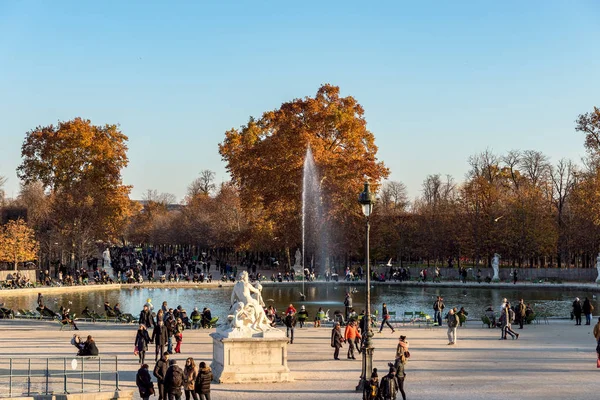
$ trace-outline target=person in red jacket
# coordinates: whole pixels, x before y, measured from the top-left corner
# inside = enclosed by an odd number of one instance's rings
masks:
[[[294,304],[289,304],[289,305],[285,313],[285,315],[287,315],[291,313],[296,314],[297,312],[297,311],[293,305]]]
[[[361,337],[359,333],[356,325],[356,321],[351,320],[347,325],[345,331],[344,336],[347,343],[349,343],[347,355],[348,359],[356,359],[354,355],[354,343],[357,338],[360,339]]]

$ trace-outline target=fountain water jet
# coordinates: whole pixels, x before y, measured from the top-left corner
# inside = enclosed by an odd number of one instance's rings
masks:
[[[324,210],[321,185],[322,181],[318,173],[311,148],[308,145],[304,162],[303,173],[302,202],[302,265],[303,283],[304,285],[306,250],[310,251],[315,264],[320,265],[319,272],[323,273],[325,268],[328,264],[329,252],[329,232]],[[315,268],[314,264],[310,266]]]

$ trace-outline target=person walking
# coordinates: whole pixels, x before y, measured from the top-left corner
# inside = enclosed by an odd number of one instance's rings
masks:
[[[526,320],[526,312],[527,308],[525,304],[523,299],[520,299],[520,301],[518,305],[517,304],[516,316],[518,320],[519,325],[519,329],[523,329],[524,323]]]
[[[163,357],[164,353],[164,348],[167,343],[168,337],[168,333],[167,329],[162,320],[159,320],[157,325],[155,325],[153,331],[151,339],[151,343],[155,343],[155,361]]]
[[[389,322],[390,316],[387,307],[386,303],[383,303],[382,308],[382,321],[379,332],[380,334],[385,324],[392,330],[392,333],[396,332]]]
[[[153,371],[153,375],[157,378],[157,383],[159,394],[159,400],[167,400],[168,397],[165,391],[165,382],[166,374],[168,369],[169,355],[165,353],[156,363]]]
[[[345,310],[345,320],[347,321],[349,316],[350,310],[353,306],[353,300],[350,292],[347,292],[346,295],[344,302]]]
[[[586,318],[586,325],[591,325],[591,321],[593,309],[593,307],[588,297],[586,297],[583,303],[582,310]]]
[[[455,314],[453,309],[450,309],[447,316],[447,325],[448,327],[447,334],[449,342],[448,345],[455,345],[457,339],[456,335],[457,331],[457,325],[458,327],[460,321],[459,320],[458,316]]]
[[[356,321],[350,321],[346,326],[344,335],[346,343],[348,344],[347,358],[355,360],[354,351],[356,339],[360,339],[360,335],[356,326]]]
[[[438,326],[442,326],[442,313],[445,307],[442,296],[437,296],[437,298],[433,305],[434,315],[434,321],[436,321],[438,325]]]
[[[165,378],[165,391],[168,395],[168,400],[181,400],[181,389],[183,385],[184,381],[183,376],[183,371],[177,364],[176,360],[169,360],[169,366]]]
[[[399,386],[396,377],[396,372],[395,367],[391,366],[387,375],[382,378],[380,385],[380,395],[383,400],[395,400],[396,398]]]
[[[213,375],[210,367],[208,367],[204,361],[199,364],[199,370],[197,375],[195,388],[200,400],[211,400],[210,395],[210,390],[211,382],[213,379]]]
[[[284,322],[286,326],[286,337],[290,338],[290,344],[293,344],[294,338],[294,330],[297,321],[295,312],[289,311],[291,312],[288,312],[284,320]]]
[[[339,322],[335,322],[333,330],[332,328],[331,342],[331,346],[334,348],[334,359],[336,360],[340,360],[339,356],[340,348],[342,347],[343,339]]]
[[[511,327],[512,322],[513,322],[515,317],[515,313],[512,309],[509,302],[506,302],[506,305],[504,309],[503,313],[500,318],[500,322],[502,330],[502,335],[501,340],[507,340],[506,334],[511,335],[512,339],[519,339],[519,334],[513,331]]]
[[[195,364],[194,360],[191,357],[186,360],[186,363],[183,371],[184,385],[184,391],[186,400],[190,400],[191,397],[194,400],[198,400],[198,396],[195,389],[196,380],[198,375],[198,369]]]
[[[576,325],[581,325],[581,324],[582,305],[579,298],[577,297],[573,303],[572,308],[573,306],[573,313],[576,321]]]
[[[148,369],[149,366],[147,364],[143,364],[137,372],[136,377],[136,384],[138,388],[140,396],[142,400],[149,400],[150,396],[154,394],[154,387]]]
[[[144,324],[140,324],[138,330],[136,334],[135,343],[135,351],[137,351],[139,358],[139,364],[144,364],[145,358],[145,354],[147,350],[148,346],[147,346],[150,341],[150,337]]]

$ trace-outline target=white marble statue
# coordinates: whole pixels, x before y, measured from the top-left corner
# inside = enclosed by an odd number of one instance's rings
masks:
[[[261,293],[262,287],[258,282],[253,286],[249,281],[247,272],[243,271],[240,276],[239,280],[235,283],[231,296],[231,306],[228,314],[227,323],[219,326],[217,330],[218,334],[224,337],[251,337],[264,336],[267,331],[277,337],[284,333],[271,327],[270,322],[267,318],[264,309],[264,304]]]
[[[597,261],[596,266],[598,273],[597,280],[596,278],[596,283],[600,283],[600,252],[597,257]]]
[[[500,255],[497,253],[495,253],[492,262],[492,266],[494,273],[492,280],[500,280],[499,275],[499,263]]]
[[[109,248],[106,248],[102,254],[103,264],[103,268],[107,268],[111,267],[111,259],[110,252]]]

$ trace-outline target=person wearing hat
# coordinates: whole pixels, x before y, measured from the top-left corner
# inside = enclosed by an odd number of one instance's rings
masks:
[[[396,376],[396,369],[392,366],[390,366],[388,374],[382,378],[380,386],[380,392],[382,400],[395,400],[396,398],[399,386]]]
[[[373,371],[367,385],[364,386],[363,393],[363,399],[368,400],[374,400],[379,399],[379,382],[377,368],[373,368]]]
[[[406,335],[401,335],[399,339],[399,342],[397,346],[396,357],[406,356],[406,354],[409,350],[409,343],[406,339]]]
[[[339,355],[340,348],[342,347],[343,339],[339,322],[336,322],[332,330],[331,341],[331,345],[334,349],[334,359],[336,360],[340,360]]]
[[[304,328],[303,327],[309,316],[304,305],[302,305],[300,310],[298,313],[297,317],[298,321],[300,324],[300,328]]]
[[[576,325],[581,325],[582,319],[581,317],[582,313],[582,305],[579,298],[577,297],[573,303],[573,313],[575,317],[576,323]]]

